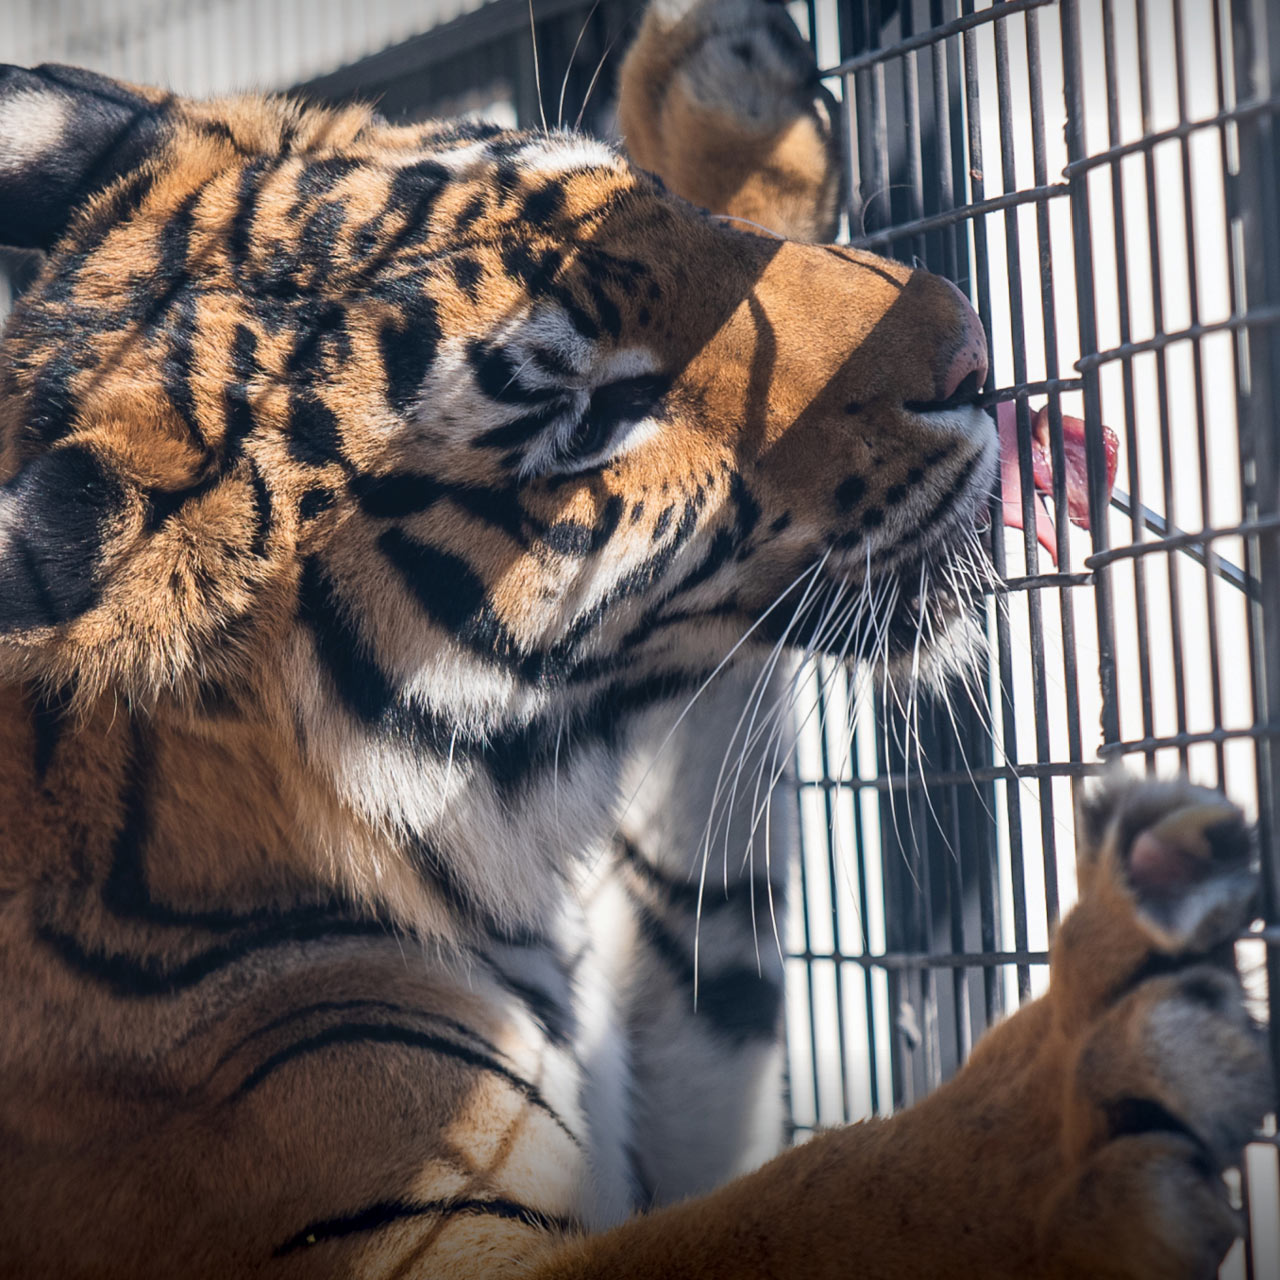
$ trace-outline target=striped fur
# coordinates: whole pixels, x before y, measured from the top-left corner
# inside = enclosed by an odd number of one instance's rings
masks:
[[[972,315],[951,285],[863,253],[754,236],[686,204],[611,148],[571,134],[515,134],[460,122],[391,128],[363,107],[329,112],[254,97],[196,104],[60,68],[0,72],[0,237],[47,250],[46,267],[11,319],[0,356],[0,1112],[0,1258],[26,1277],[832,1274],[790,1186],[831,1157],[823,1141],[680,1211],[658,1209],[757,1166],[780,1140],[779,969],[762,903],[781,900],[786,864],[748,860],[756,802],[730,806],[724,867],[697,877],[706,814],[724,801],[718,767],[763,686],[761,654],[805,646],[916,678],[964,664],[973,632],[964,597],[922,587],[969,537],[995,467],[994,430],[969,397],[984,369]],[[829,199],[829,155],[798,153],[812,225]],[[744,763],[771,769],[777,743],[755,734]],[[1253,1103],[1244,1071],[1227,1136]],[[791,819],[781,803],[769,818],[783,851]],[[633,54],[677,38],[659,23]]]

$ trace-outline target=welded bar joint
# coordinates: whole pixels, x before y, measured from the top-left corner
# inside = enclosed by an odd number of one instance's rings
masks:
[[[1280,324],[1280,304],[1252,309],[1214,322],[1192,325],[1176,332],[1156,335],[1149,339],[1128,343],[1103,351],[1083,356],[1074,366],[1083,373],[1103,364],[1149,352],[1162,350],[1175,343],[1196,340],[1211,334]]]
[[[899,224],[849,240],[849,247],[862,248],[900,240],[1018,206],[1045,201],[1070,194],[1067,184],[1049,184],[1044,186],[1018,190],[942,212]]]
[[[1106,164],[1115,163],[1129,156],[1150,151],[1164,143],[1185,138],[1203,130],[1221,127],[1226,124],[1251,119],[1260,115],[1280,113],[1280,98],[1252,99],[1210,116],[1190,121],[1117,145],[1070,163],[1063,170],[1063,176],[1069,180],[1078,175]]]
[[[857,73],[879,64],[932,45],[945,39],[998,19],[1010,17],[1019,13],[1057,3],[1057,0],[1004,0],[985,9],[975,11],[929,29],[893,45],[860,54],[820,73],[824,78]]]
[[[1247,538],[1280,531],[1280,514],[1254,520],[1241,522],[1233,526],[1207,529],[1196,532],[1184,532],[1176,535],[1109,549],[1087,558],[1084,563],[1092,571],[1118,560],[1134,558],[1159,552],[1171,552],[1229,537]]]

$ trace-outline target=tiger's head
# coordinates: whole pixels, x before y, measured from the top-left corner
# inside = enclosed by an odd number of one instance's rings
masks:
[[[628,711],[697,685],[738,645],[784,641],[857,660],[880,650],[893,662],[949,661],[971,623],[947,572],[984,506],[996,467],[996,432],[974,400],[987,372],[982,328],[961,293],[941,278],[857,251],[757,237],[682,202],[607,146],[570,133],[512,133],[474,124],[389,127],[364,108],[325,111],[257,97],[197,104],[59,67],[0,72],[0,242],[45,250],[44,270],[10,318],[0,361],[0,671],[90,700],[106,696],[206,725],[224,716],[263,723],[354,805],[400,831],[459,826],[473,801],[496,813],[556,766],[606,757]],[[446,769],[429,787],[420,770]]]

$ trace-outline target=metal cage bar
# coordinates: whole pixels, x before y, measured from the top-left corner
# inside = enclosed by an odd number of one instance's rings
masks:
[[[1280,367],[1280,135],[1280,14],[1273,0],[1028,0],[977,6],[973,0],[833,0],[841,43],[827,83],[843,96],[849,135],[849,241],[942,271],[970,292],[993,344],[993,377],[986,399],[1014,403],[1023,475],[1024,537],[993,540],[999,583],[989,604],[990,673],[976,705],[917,710],[911,723],[879,697],[853,735],[852,764],[801,754],[800,789],[852,794],[859,867],[878,838],[886,935],[884,950],[796,947],[793,962],[855,967],[867,988],[883,973],[888,1008],[864,1002],[869,1072],[887,1055],[893,1092],[872,1110],[902,1106],[956,1068],[983,1027],[1042,983],[1046,934],[1074,895],[1069,814],[1075,788],[1107,758],[1132,758],[1149,769],[1177,766],[1256,805],[1267,894],[1262,925],[1250,935],[1266,952],[1266,978],[1279,981],[1280,841],[1280,592],[1280,454],[1274,380]],[[1035,540],[1030,472],[1030,400],[1046,399],[1055,475],[1063,476],[1062,399],[1073,396],[1085,421],[1092,533],[1085,544],[1059,521],[1056,566],[1044,566]],[[1253,1151],[1240,1190],[1255,1227],[1274,1221],[1280,1187]],[[1280,1253],[1274,1235],[1247,1240],[1234,1274],[1276,1274]],[[1107,500],[1102,422],[1122,426],[1124,486]],[[1054,163],[1050,111],[1061,119],[1064,147]],[[1236,429],[1220,430],[1224,402],[1235,407]],[[1273,1052],[1280,1063],[1280,1026],[1271,1021]]]
[[[797,750],[801,818],[800,901],[787,942],[791,1083],[797,1133],[906,1105],[955,1071],[985,1028],[1044,984],[1048,930],[1073,899],[1071,799],[1102,758],[1187,767],[1256,805],[1264,874],[1264,919],[1253,935],[1269,986],[1280,981],[1280,461],[1276,399],[1280,362],[1280,15],[1276,0],[794,0],[788,9],[814,41],[847,121],[845,240],[942,271],[973,298],[992,344],[988,403],[1013,403],[1024,479],[1024,537],[994,540],[999,581],[987,598],[990,664],[970,696],[905,708],[829,667],[807,674],[816,708]],[[405,40],[414,6],[389,0],[387,37],[366,7],[336,0],[351,61],[300,86],[314,98],[373,97],[396,118],[480,109],[526,125],[559,118],[610,133],[614,71],[642,6],[620,0],[535,0],[542,95],[533,78],[527,0],[442,0],[428,7],[442,24]],[[221,90],[233,74],[282,85],[325,65],[314,40],[285,48],[283,14],[302,11],[296,0],[220,0],[214,5],[169,5],[160,37],[125,17],[77,33],[61,14],[31,52],[148,80],[173,75],[178,89]],[[1085,419],[1092,531],[1087,538],[1059,522],[1056,563],[1047,562],[1030,529],[1036,498],[1029,479],[1031,403],[1045,400],[1055,474],[1063,476],[1063,406]],[[1280,1201],[1273,1136],[1252,1153],[1240,1193],[1255,1229],[1233,1274],[1276,1275],[1280,1263],[1274,1226]],[[1103,421],[1122,428],[1122,483],[1108,504],[1101,468]],[[0,23],[14,41],[28,29],[28,10],[13,6]],[[231,67],[231,53],[266,22],[245,69]],[[11,260],[8,272],[18,288],[29,264]],[[1280,1022],[1271,1020],[1273,1055],[1280,1064]],[[842,731],[857,703],[863,710],[851,737]]]

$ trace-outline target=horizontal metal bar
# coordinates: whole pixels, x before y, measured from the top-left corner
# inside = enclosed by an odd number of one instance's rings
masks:
[[[822,961],[855,965],[866,969],[877,968],[900,970],[932,968],[984,968],[1018,964],[1048,964],[1049,952],[1037,950],[1000,950],[969,952],[931,953],[892,952],[882,953],[845,953],[837,949],[820,951],[804,948],[785,953],[785,959],[805,962]],[[1236,941],[1259,942],[1269,946],[1280,946],[1280,924],[1270,924],[1257,929],[1244,930],[1237,935]]]
[[[1044,186],[1027,188],[893,226],[849,240],[848,246],[858,248],[885,243],[919,234],[1021,205],[1044,201],[1069,194],[1069,187],[1065,184],[1049,184]]]
[[[1280,725],[1263,724],[1236,728],[1219,727],[1209,730],[1182,733],[1160,737],[1153,737],[1132,741],[1104,743],[1099,747],[1099,754],[1106,758],[1122,755],[1151,752],[1166,749],[1178,749],[1201,744],[1218,744],[1235,740],[1273,738],[1280,739]]]
[[[1280,924],[1268,924],[1256,930],[1247,930],[1237,936],[1237,941],[1257,941],[1269,946],[1280,946]]]
[[[836,949],[829,951],[799,950],[786,952],[785,959],[804,962],[827,961],[840,965],[852,965],[867,969],[906,971],[923,969],[988,968],[1019,964],[1048,965],[1050,957],[1049,952],[1037,950],[986,951],[951,953],[910,953],[906,952],[846,954]],[[1280,946],[1280,925],[1268,925],[1259,929],[1242,931],[1235,939],[1239,942],[1260,942],[1268,946]]]
[[[1092,776],[1104,771],[1103,766],[1096,762],[1070,761],[1052,762],[1040,761],[1014,765],[979,766],[969,770],[938,771],[927,773],[922,783],[919,774],[882,776],[873,778],[855,778],[840,780],[829,778],[799,780],[796,785],[801,789],[844,790],[854,792],[865,790],[883,791],[913,789],[921,787],[967,785],[978,782],[1001,781],[1016,782],[1027,779]]]
[[[787,953],[785,958],[810,962],[823,960],[869,968],[904,970],[942,968],[991,967],[1019,964],[1048,964],[1048,953],[1044,951],[1022,950],[932,954],[916,953],[845,954],[838,951],[822,952],[801,950]]]
[[[1148,151],[1165,142],[1187,137],[1196,132],[1264,114],[1280,112],[1280,98],[1249,100],[1211,116],[1183,123],[1129,142],[1117,145],[1069,164],[1063,169],[1063,176],[1069,179],[1104,164],[1114,163],[1130,155]]]
[[[1044,395],[1079,391],[1083,390],[1084,382],[1083,378],[1057,378],[1035,382],[1019,384],[997,389],[980,397],[976,403],[981,407],[989,407],[996,404],[1015,400],[1022,396]]]
[[[1151,351],[1160,350],[1178,342],[1194,340],[1213,333],[1280,324],[1280,304],[1256,309],[1216,322],[1197,324],[1171,334],[1160,334],[1143,341],[1127,343],[1109,350],[1084,356],[1075,364],[1075,368],[1083,373],[1106,363]]]
[[[1206,551],[1198,550],[1194,543],[1182,548],[1184,554],[1195,563],[1211,566],[1214,572],[1225,581],[1243,592],[1251,599],[1260,599],[1260,584],[1249,576],[1245,570],[1231,561],[1216,555],[1210,557]],[[1170,525],[1163,516],[1140,503],[1138,514],[1145,528],[1163,537],[1170,536],[1195,537],[1174,526]],[[1131,496],[1116,488],[1112,493],[1111,506],[1126,516],[1132,516],[1134,512]]]
[[[1028,590],[1067,588],[1092,585],[1094,580],[1093,573],[1049,573],[1004,579],[989,590],[991,594],[1000,594]]]
[[[1280,516],[1270,516],[1256,521],[1246,521],[1231,527],[1206,529],[1195,533],[1184,532],[1157,539],[1110,549],[1096,554],[1085,560],[1085,566],[1094,571],[1121,559],[1132,559],[1158,552],[1170,552],[1228,537],[1251,537],[1280,531]]]
[[[820,73],[824,78],[837,76],[852,75],[881,63],[923,48],[986,23],[1058,2],[1055,0],[1005,0],[989,7],[926,30],[894,45],[860,54]]]

